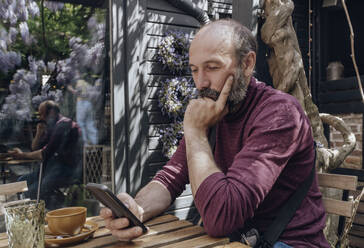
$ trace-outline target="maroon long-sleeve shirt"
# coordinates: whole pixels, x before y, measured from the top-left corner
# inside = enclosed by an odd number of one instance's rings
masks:
[[[195,204],[204,222],[204,228],[210,236],[227,236],[244,226],[245,221],[251,219],[255,226],[260,232],[264,232],[275,216],[288,199],[310,174],[314,161],[314,145],[309,121],[296,99],[289,95],[276,90],[252,78],[248,88],[247,96],[238,112],[226,116],[216,127],[216,144],[214,156],[217,165],[222,171],[211,175],[202,182],[195,195]],[[323,234],[323,229],[325,225],[325,213],[321,199],[316,177],[306,197],[281,236],[279,240],[294,247],[330,247]],[[166,186],[170,193],[173,200],[179,196],[189,182],[184,138],[182,139],[176,152],[171,159],[154,178]]]

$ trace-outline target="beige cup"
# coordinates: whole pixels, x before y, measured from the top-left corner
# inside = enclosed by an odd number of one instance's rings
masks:
[[[48,227],[51,233],[55,235],[75,235],[80,233],[84,224],[86,220],[86,215],[87,209],[84,207],[66,207],[68,208],[63,208],[51,211],[46,214],[46,220],[48,223]]]

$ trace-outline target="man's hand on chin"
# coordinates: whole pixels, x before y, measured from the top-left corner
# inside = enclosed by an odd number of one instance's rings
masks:
[[[227,79],[221,92],[219,98],[215,101],[207,97],[195,99],[191,100],[188,105],[184,117],[184,133],[188,135],[189,132],[202,132],[207,133],[208,128],[214,125],[224,117],[228,112],[228,108],[226,103],[232,87],[233,79],[232,75],[227,78]]]

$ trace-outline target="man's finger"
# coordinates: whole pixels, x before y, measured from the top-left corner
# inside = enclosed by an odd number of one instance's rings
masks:
[[[234,77],[231,74],[227,79],[221,92],[219,97],[217,101],[217,103],[223,105],[221,106],[225,106],[231,90],[233,82]]]
[[[110,223],[109,227],[112,229],[123,229],[129,226],[130,224],[129,220],[126,218],[119,218],[112,220]]]
[[[134,227],[130,228],[121,230],[112,230],[112,235],[118,238],[119,240],[124,241],[129,241],[138,237],[142,235],[143,233],[141,228],[139,227]]]
[[[106,208],[102,208],[100,211],[100,216],[103,218],[108,218],[112,217],[112,211],[110,209]]]

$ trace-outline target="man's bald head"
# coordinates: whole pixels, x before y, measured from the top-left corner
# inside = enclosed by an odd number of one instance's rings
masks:
[[[202,27],[195,36],[191,44],[189,53],[190,64],[191,70],[196,87],[199,89],[202,97],[209,97],[214,99],[210,93],[214,92],[214,95],[218,95],[222,88],[223,84],[230,74],[234,76],[234,82],[231,89],[228,100],[229,105],[234,105],[242,101],[245,97],[250,79],[253,74],[256,60],[257,43],[250,30],[234,20],[229,19],[225,19],[212,22]]]
[[[232,43],[232,44],[238,65],[241,65],[245,56],[251,51],[256,54],[258,47],[257,42],[250,30],[238,22],[232,19],[222,19],[215,21],[211,22],[203,26],[198,32],[194,38],[199,38],[202,36],[206,36],[208,33],[211,39],[213,36],[218,39],[221,39],[228,43]]]

